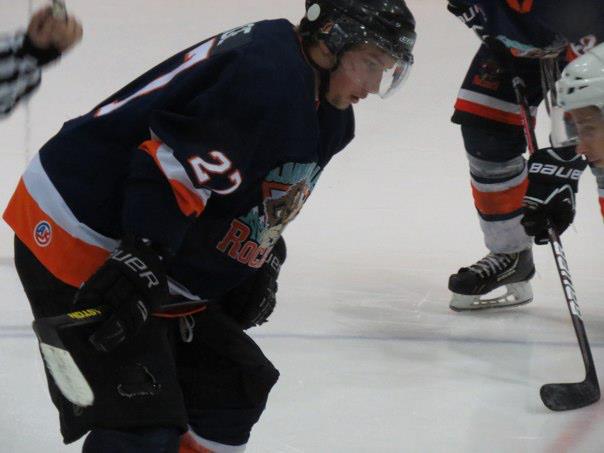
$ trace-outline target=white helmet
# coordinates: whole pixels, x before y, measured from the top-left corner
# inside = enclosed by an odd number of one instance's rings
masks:
[[[604,43],[601,43],[585,54],[568,64],[556,84],[557,98],[557,105],[561,107],[566,111],[589,106],[596,106],[601,109],[604,108]]]
[[[556,83],[556,102],[550,111],[551,127],[550,139],[554,146],[561,146],[576,145],[579,140],[576,128],[568,111],[580,108],[594,106],[604,112],[604,42],[592,49],[566,66],[560,78]]]

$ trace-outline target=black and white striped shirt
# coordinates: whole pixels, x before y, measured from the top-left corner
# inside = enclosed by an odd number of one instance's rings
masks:
[[[19,100],[37,88],[41,80],[41,66],[57,58],[60,54],[54,49],[43,50],[36,48],[24,33],[18,33],[13,36],[5,37],[0,37],[0,118],[9,114]]]

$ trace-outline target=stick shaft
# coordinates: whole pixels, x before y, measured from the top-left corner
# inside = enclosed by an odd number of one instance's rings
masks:
[[[595,377],[595,369],[593,359],[581,313],[577,300],[565,253],[558,234],[553,227],[549,227],[548,232],[550,243],[566,301],[577,338],[582,355],[587,375],[593,374]]]
[[[520,114],[527,146],[530,154],[533,154],[537,149],[537,142],[529,107],[528,104],[525,91],[526,87],[523,80],[517,76],[512,79],[513,86],[517,102],[520,108]]]
[[[593,381],[596,386],[598,386],[598,382],[593,359],[581,313],[576,297],[575,292],[563,247],[558,234],[554,228],[550,225],[548,229],[549,240],[566,302],[570,313],[571,319],[580,348],[586,372],[587,379]],[[520,110],[524,132],[527,142],[527,146],[531,154],[537,150],[537,141],[531,119],[530,112],[525,92],[525,85],[523,81],[520,77],[514,77],[513,82],[513,87]]]

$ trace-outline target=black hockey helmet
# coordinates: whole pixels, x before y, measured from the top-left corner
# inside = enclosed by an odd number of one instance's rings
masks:
[[[397,79],[392,81],[392,86],[387,89],[388,93],[398,86],[406,77],[413,62],[413,48],[416,38],[414,17],[403,0],[306,0],[306,14],[300,24],[299,31],[302,38],[306,43],[323,41],[329,50],[340,60],[342,54],[354,46],[362,44],[373,44],[384,51],[398,61]],[[329,23],[334,24],[329,29],[324,26]]]
[[[339,55],[349,47],[358,44],[369,42],[373,43],[396,57],[401,58],[412,56],[412,50],[416,39],[415,26],[415,19],[403,0],[306,0],[306,15],[300,26],[300,32],[303,37],[310,37],[314,40],[323,40],[332,53]],[[321,31],[326,22],[331,22],[335,25],[327,32]]]

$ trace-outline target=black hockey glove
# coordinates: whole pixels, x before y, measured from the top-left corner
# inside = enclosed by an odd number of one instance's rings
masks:
[[[107,320],[103,321],[89,339],[93,346],[101,352],[111,351],[129,337],[135,335],[159,306],[165,304],[168,298],[168,286],[162,258],[145,240],[124,240],[113,252],[104,264],[84,283],[75,296],[76,308],[88,308],[106,304],[112,308],[112,312]]]
[[[534,237],[536,244],[548,244],[548,222],[552,225],[559,234],[565,231],[572,222],[575,214],[575,195],[578,189],[578,181],[587,164],[583,158],[575,153],[574,147],[567,147],[563,148],[546,148],[537,150],[529,159],[528,168],[529,185],[523,201],[523,209],[524,215],[521,222],[527,234]]]
[[[447,6],[448,11],[455,15],[459,20],[476,33],[479,38],[490,50],[493,55],[502,66],[498,71],[504,70],[513,72],[514,64],[512,55],[504,43],[487,33],[484,25],[486,21],[479,6],[467,2],[463,0],[449,0]]]
[[[482,14],[480,11],[478,6],[469,4],[465,1],[461,0],[449,0],[447,4],[447,10],[454,15],[469,28],[473,30],[483,42],[488,36],[484,30]]]
[[[221,300],[221,304],[225,312],[239,323],[244,330],[265,323],[274,310],[276,303],[276,295],[278,287],[277,280],[281,267],[286,257],[286,248],[284,239],[281,237],[274,246],[269,256],[261,268],[242,284],[228,292]]]

